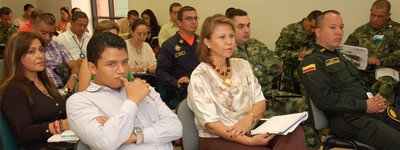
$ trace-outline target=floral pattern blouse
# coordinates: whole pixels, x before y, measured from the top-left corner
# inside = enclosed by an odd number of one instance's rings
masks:
[[[217,136],[207,131],[205,124],[211,122],[221,122],[227,126],[232,126],[245,116],[255,103],[265,100],[257,79],[253,73],[250,64],[245,60],[237,58],[231,58],[230,60],[232,77],[231,78],[231,87],[225,86],[223,79],[220,78],[217,73],[210,65],[203,62],[193,71],[188,88],[188,99],[187,101],[190,108],[194,113],[195,117],[195,123],[200,137],[211,138],[216,138]]]

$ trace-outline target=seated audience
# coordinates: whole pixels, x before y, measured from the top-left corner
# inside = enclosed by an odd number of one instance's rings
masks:
[[[77,12],[76,12],[72,15],[71,26],[70,28],[67,28],[67,31],[54,38],[54,41],[56,41],[64,45],[72,56],[78,63],[79,64],[81,64],[82,58],[83,60],[86,56],[87,49],[86,48],[87,44],[90,39],[90,35],[86,32],[89,21],[88,16],[83,12],[79,11]]]
[[[17,31],[19,32],[22,31],[33,32],[33,28],[35,20],[39,15],[44,13],[42,9],[38,8],[37,8],[33,10],[31,14],[30,20],[26,23],[20,26]]]
[[[0,44],[4,44],[3,45],[7,42],[9,37],[18,30],[18,26],[15,25],[11,23],[13,16],[12,11],[10,8],[6,7],[1,7],[0,10]]]
[[[199,142],[200,150],[208,150],[229,149],[263,150],[267,149],[290,150],[288,149],[306,150],[304,134],[300,125],[292,132],[285,136],[266,133],[253,136],[247,135],[262,116],[266,108],[266,101],[261,89],[261,87],[253,73],[250,63],[248,61],[238,58],[231,58],[236,45],[234,34],[235,30],[233,22],[222,14],[218,14],[211,17],[206,18],[202,27],[197,53],[201,62],[192,73],[188,89],[188,105],[195,115],[195,123],[198,130],[200,138]]]
[[[117,22],[120,29],[119,33],[117,34],[120,36],[124,39],[128,39],[128,38],[130,34],[131,26],[133,21],[137,19],[139,17],[139,13],[135,10],[129,10],[127,14],[127,18],[124,18],[117,21],[119,22]]]
[[[85,60],[84,58],[80,67],[79,76],[78,91],[80,92],[86,90],[89,85],[91,80],[92,80],[92,74],[89,69],[87,65],[88,63],[86,57]],[[118,24],[114,22],[109,20],[103,20],[98,23],[94,29],[94,31],[93,35],[103,32],[110,32],[114,34],[118,34],[119,30]]]
[[[14,25],[16,26],[20,26],[24,24],[30,20],[31,13],[34,9],[34,6],[31,4],[25,4],[23,8],[24,10],[24,11],[23,15],[19,17],[14,19],[13,22]]]
[[[149,44],[145,42],[146,36],[148,35],[146,23],[143,19],[136,19],[132,24],[131,28],[131,32],[132,38],[126,40],[128,51],[129,58],[129,62],[128,63],[132,72],[150,72],[155,73],[157,63],[156,62],[155,54],[154,53],[151,48]]]
[[[66,6],[62,7],[60,9],[61,20],[57,23],[56,30],[56,31],[61,32],[65,32],[67,29],[67,25],[70,21],[71,17],[71,14],[69,12],[69,8]]]
[[[72,19],[72,15],[76,12],[81,12],[81,9],[77,7],[75,7],[71,9],[71,12],[70,15]],[[67,23],[66,28],[67,29],[69,29],[71,26],[71,20]],[[87,32],[89,32],[87,28],[86,31]]]
[[[47,75],[45,68],[45,52],[44,47],[46,43],[41,37],[34,33],[30,32],[19,32],[12,35],[9,40],[4,55],[4,66],[0,84],[0,97],[1,113],[6,119],[17,142],[20,149],[45,149],[40,145],[47,143],[47,139],[55,134],[59,134],[69,129],[68,122],[66,118],[66,102],[63,96],[61,96],[52,82]]]
[[[44,47],[46,60],[46,69],[48,76],[53,82],[57,88],[65,90],[65,88],[69,88],[69,92],[73,92],[76,84],[78,80],[79,65],[72,57],[63,45],[55,41],[51,41],[53,36],[56,31],[55,25],[55,21],[50,15],[46,14],[42,14],[36,18],[35,23],[34,32],[41,36],[46,42]],[[71,67],[71,72],[70,77],[67,82],[63,83],[61,78],[54,70],[58,65],[66,63],[70,69]]]
[[[136,79],[129,84],[126,78],[129,69],[128,62],[128,55],[126,43],[122,38],[117,35],[107,32],[103,32],[93,36],[88,45],[88,66],[94,77],[94,82],[92,82],[86,91],[77,93],[71,96],[67,102],[67,114],[69,118],[71,129],[75,132],[82,142],[86,143],[91,149],[105,149],[109,150],[122,149],[141,149],[145,150],[156,149],[174,150],[171,141],[181,138],[182,132],[182,125],[177,117],[165,104],[161,99],[158,93],[144,81],[140,79]]]
[[[158,56],[159,51],[158,40],[158,35],[160,31],[161,27],[158,23],[157,19],[152,10],[148,9],[147,9],[142,12],[141,17],[143,18],[147,25],[148,30],[148,34],[145,40],[152,48],[156,56]]]
[[[170,20],[165,24],[161,27],[158,37],[159,45],[160,48],[164,42],[168,39],[174,35],[179,31],[179,27],[177,24],[177,14],[178,12],[182,7],[180,3],[175,2],[171,4],[169,8],[169,12]]]
[[[337,137],[353,140],[366,144],[380,150],[392,150],[399,149],[400,145],[400,129],[399,114],[399,110],[389,107],[385,103],[386,99],[379,94],[374,94],[364,83],[360,76],[357,68],[348,57],[344,55],[337,50],[342,40],[344,32],[344,25],[340,13],[334,10],[330,10],[322,13],[316,20],[316,27],[315,31],[316,37],[316,43],[312,52],[304,57],[297,70],[300,80],[308,94],[318,108],[324,111],[329,121],[330,132]]]

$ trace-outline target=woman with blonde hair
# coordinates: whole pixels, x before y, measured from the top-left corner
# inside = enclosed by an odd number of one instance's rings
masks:
[[[118,34],[119,31],[119,27],[117,23],[109,20],[103,20],[99,22],[94,29],[93,35],[94,35],[101,32],[110,32],[114,34]]]
[[[37,34],[30,32],[17,32],[9,38],[3,57],[4,62],[3,71],[0,84],[0,103],[2,115],[5,117],[18,144],[20,149],[42,149],[41,144],[46,143],[48,138],[55,134],[59,134],[65,130],[69,130],[69,126],[66,117],[66,102],[64,97],[60,95],[52,81],[49,78],[45,69],[45,50],[44,52],[45,41]]]
[[[234,34],[235,29],[232,21],[221,14],[218,14],[211,17],[206,18],[202,26],[197,51],[198,56],[201,63],[198,65],[191,75],[191,80],[188,87],[188,104],[195,116],[195,123],[199,132],[199,142],[200,150],[216,150],[222,148],[232,150],[240,150],[291,149],[306,150],[305,137],[302,128],[299,126],[290,134],[283,136],[266,133],[253,136],[247,135],[262,116],[266,108],[266,100],[261,90],[261,87],[253,73],[248,61],[238,58],[231,58],[236,46]]]

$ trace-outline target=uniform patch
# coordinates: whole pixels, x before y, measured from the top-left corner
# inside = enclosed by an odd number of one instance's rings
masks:
[[[182,46],[176,45],[174,49],[177,51],[180,51],[181,47]]]
[[[400,112],[399,112],[400,110],[395,109],[392,107],[387,107],[387,113],[389,117],[393,120],[398,121],[396,122],[400,122]]]
[[[327,59],[325,62],[325,65],[328,66],[341,62],[340,61],[338,57],[334,57],[334,58]]]
[[[303,73],[303,74],[311,71],[315,71],[316,69],[316,65],[315,64],[311,64],[309,65],[308,65],[304,67],[302,67]]]
[[[351,61],[351,60],[347,55],[343,54],[343,57],[346,58],[346,59]]]
[[[186,51],[179,51],[174,54],[175,58],[182,57],[180,56],[185,56],[186,55]]]

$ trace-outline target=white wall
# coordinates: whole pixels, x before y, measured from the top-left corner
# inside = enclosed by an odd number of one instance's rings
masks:
[[[22,16],[24,12],[23,13],[24,9],[23,8],[25,4],[32,4],[35,8],[37,5],[37,4],[36,0],[0,0],[0,5],[1,7],[5,6],[9,7],[12,11],[13,12],[13,16],[14,18]]]
[[[72,7],[77,7],[81,9],[81,11],[85,12],[89,18],[89,23],[88,27],[89,31],[89,34],[92,34],[93,32],[93,25],[91,6],[91,1],[89,0],[71,0],[71,3]]]
[[[34,7],[40,8],[45,12],[47,12],[52,13],[55,17],[57,22],[59,22],[61,19],[60,11],[59,11],[61,7],[66,6],[70,9],[72,9],[71,6],[71,1],[67,0],[37,0],[37,6]]]
[[[369,10],[372,4],[375,0],[303,0],[280,0],[276,1],[266,0],[252,0],[248,1],[242,0],[181,0],[178,1],[174,0],[148,0],[144,1],[134,0],[129,0],[129,9],[136,9],[140,13],[147,8],[152,9],[161,25],[165,23],[169,20],[168,10],[171,3],[178,2],[182,4],[183,6],[188,5],[195,7],[200,18],[198,32],[199,32],[201,25],[205,18],[216,13],[220,13],[224,14],[226,9],[230,7],[240,8],[248,12],[251,22],[252,31],[251,36],[262,41],[271,49],[275,49],[275,42],[279,36],[281,29],[288,24],[299,21],[303,18],[307,16],[310,11],[317,9],[324,11],[330,9],[338,10],[342,15],[345,26],[345,33],[343,43],[349,34],[354,31],[355,28],[369,21]],[[392,7],[392,19],[400,23],[400,0],[390,0]]]

